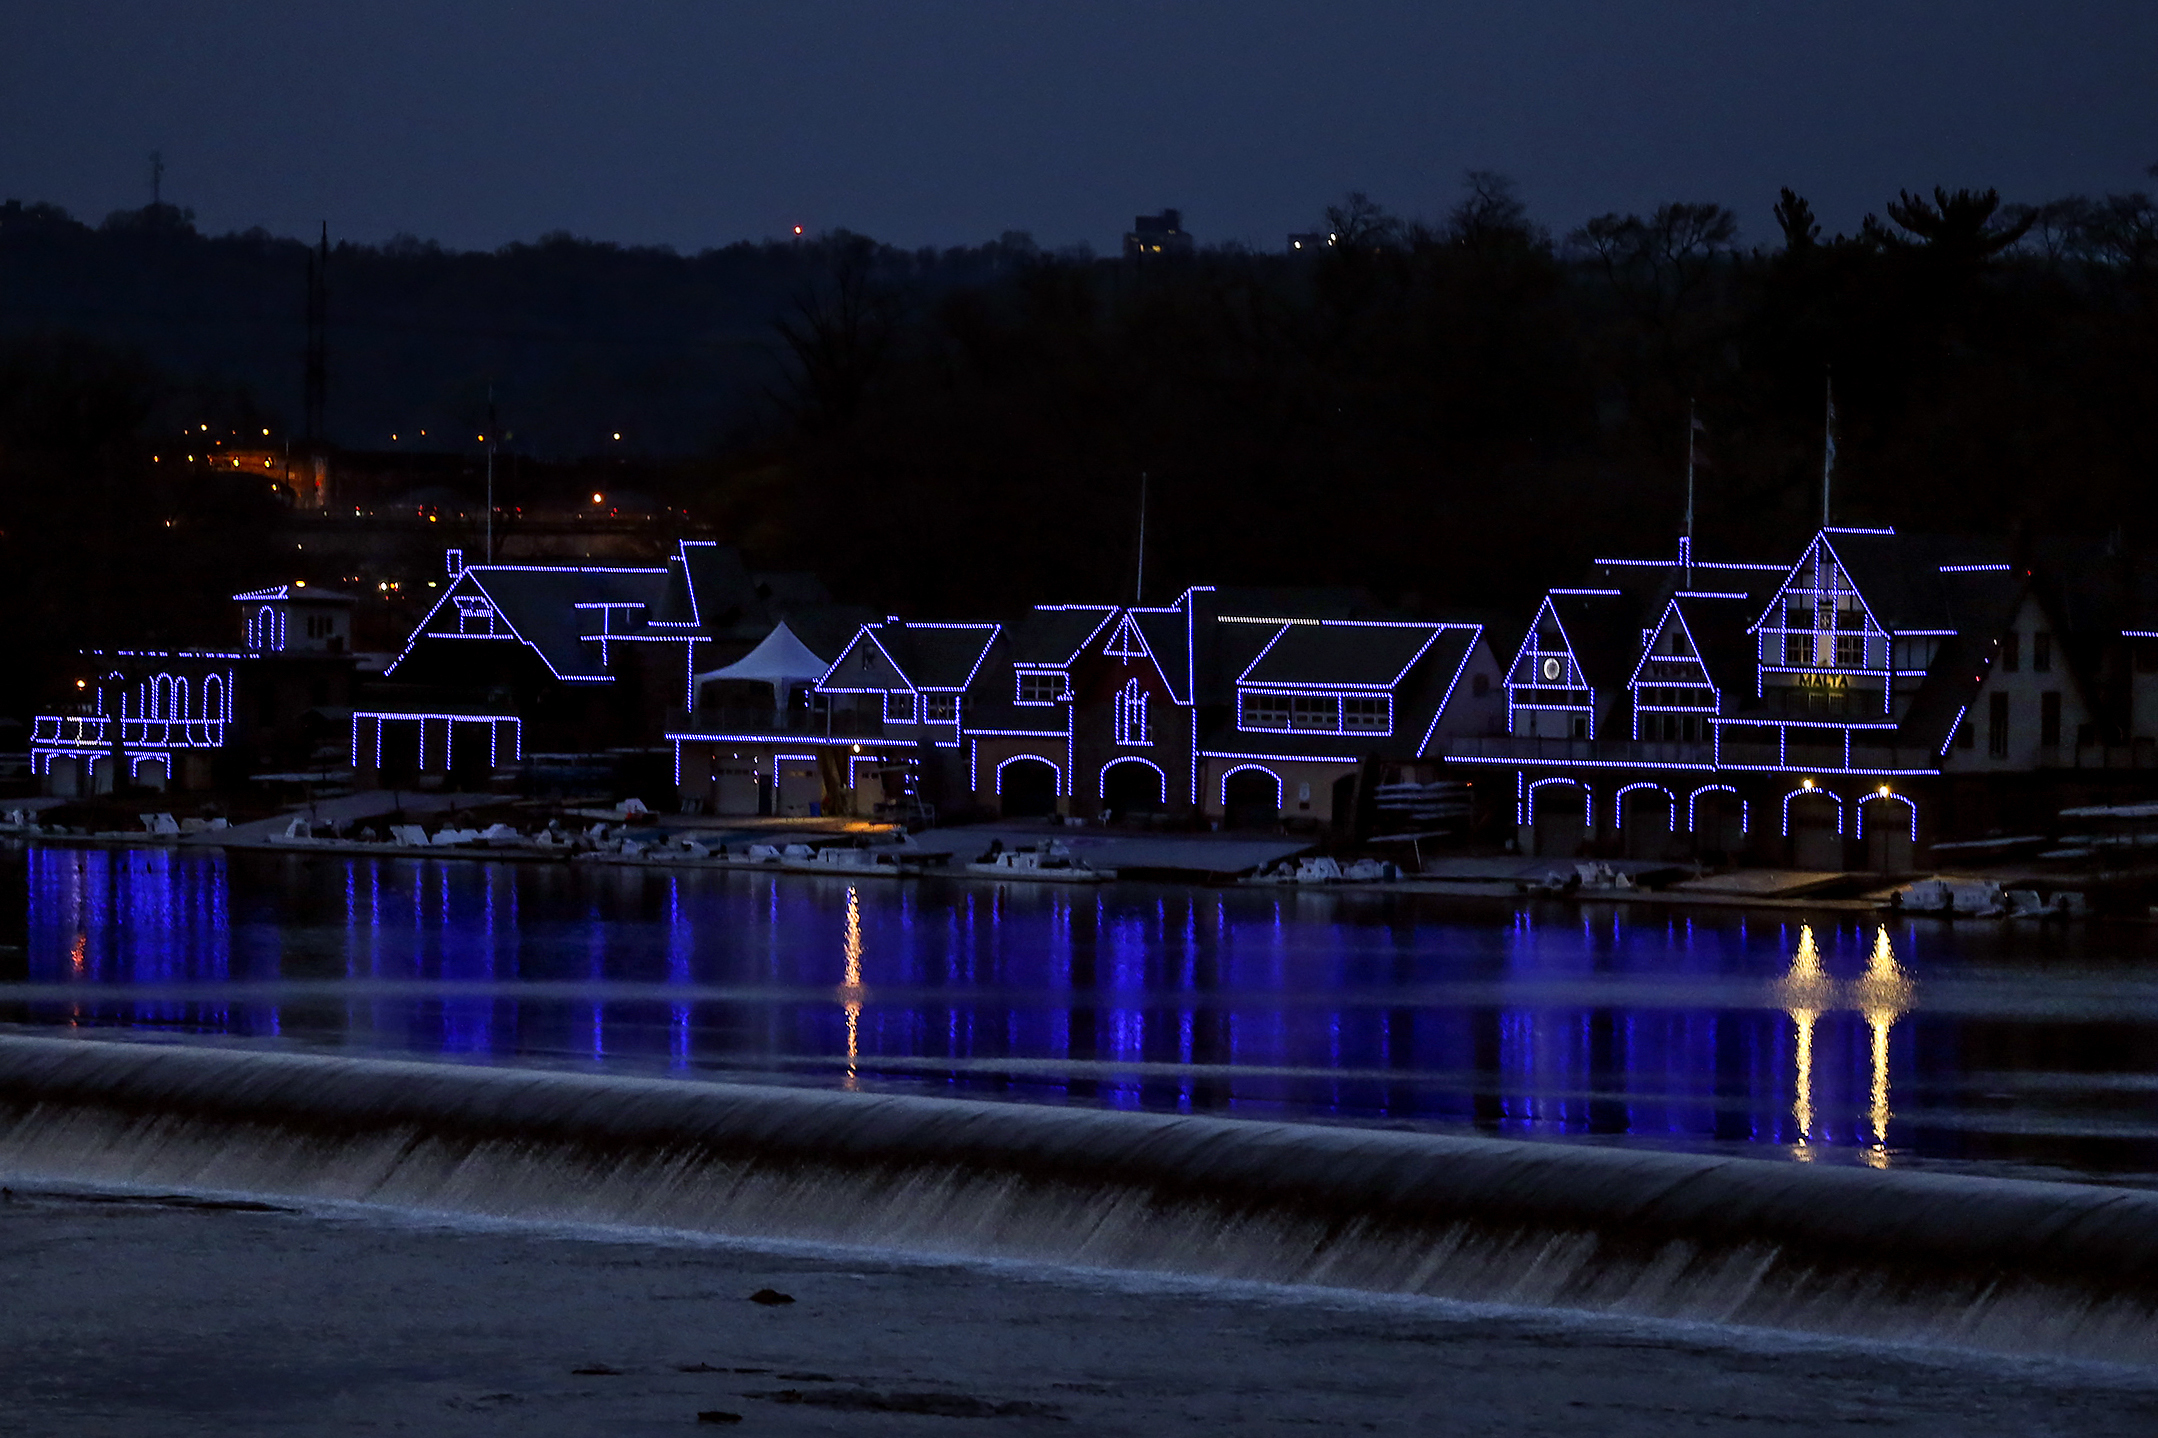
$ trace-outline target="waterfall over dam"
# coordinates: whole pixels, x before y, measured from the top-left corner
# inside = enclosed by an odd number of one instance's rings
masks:
[[[0,1036],[0,1181],[22,1184],[100,1183],[358,1202],[421,1212],[862,1245],[950,1257],[986,1257],[1736,1324],[2087,1359],[2158,1362],[2158,1194],[2126,1189],[1241,1120],[76,1039]]]

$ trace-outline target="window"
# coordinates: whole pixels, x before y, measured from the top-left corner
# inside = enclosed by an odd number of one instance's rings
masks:
[[[1838,633],[1835,643],[1835,659],[1837,668],[1863,668],[1865,663],[1865,637],[1863,633]]]
[[[2009,696],[2004,693],[1994,693],[1989,698],[1988,750],[1990,758],[2005,759],[2009,754]]]
[[[1066,675],[1060,671],[1021,671],[1017,679],[1017,702],[1024,704],[1050,704],[1066,697]]]
[[[1288,696],[1282,694],[1246,691],[1240,695],[1241,714],[1240,727],[1252,730],[1286,730],[1290,724]]]
[[[1148,695],[1140,686],[1138,680],[1132,679],[1118,692],[1115,705],[1115,741],[1120,745],[1141,746],[1150,745],[1148,710]]]
[[[2001,640],[1999,662],[2004,672],[2014,673],[2020,670],[2020,634],[2015,631],[2010,631]]]
[[[1338,732],[1340,725],[1339,700],[1334,696],[1313,696],[1297,695],[1291,699],[1291,726],[1296,729]]]
[[[923,723],[952,723],[958,720],[959,696],[955,694],[923,694],[921,698],[921,718]]]
[[[2050,690],[2041,693],[2040,742],[2043,747],[2058,748],[2061,741],[2061,692]],[[2036,663],[2036,645],[2034,641],[2034,668]]]
[[[915,718],[915,695],[910,691],[888,691],[884,697],[886,722],[911,723]]]
[[[1485,698],[1489,692],[1490,688],[1488,676],[1480,672],[1472,676],[1472,698]]]
[[[2031,657],[2031,667],[2033,673],[2051,673],[2052,638],[2049,632],[2037,631],[2032,634]]]
[[[1783,644],[1783,663],[1788,666],[1801,666],[1810,663],[1812,647],[1812,637],[1810,631],[1803,633],[1794,632],[1785,634]]]
[[[1390,699],[1383,697],[1346,697],[1341,701],[1343,730],[1386,733],[1391,729]]]

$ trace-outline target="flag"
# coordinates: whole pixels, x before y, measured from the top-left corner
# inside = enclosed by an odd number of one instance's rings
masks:
[[[1833,395],[1832,375],[1825,379],[1826,407],[1824,430],[1824,465],[1822,479],[1822,526],[1826,529],[1832,522],[1832,485],[1836,456],[1836,414]]]

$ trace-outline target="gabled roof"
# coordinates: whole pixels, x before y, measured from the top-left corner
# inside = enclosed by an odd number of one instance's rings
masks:
[[[2026,575],[2011,563],[2005,543],[1991,538],[1896,533],[1892,531],[1826,528],[1819,532],[1776,589],[1776,597],[1799,580],[1818,553],[1824,551],[1848,576],[1876,625],[1892,633],[1949,633],[1994,626],[2022,588]],[[1773,596],[1755,619],[1756,628],[1771,617],[1776,603]]]
[[[601,645],[583,637],[597,632],[601,621],[590,605],[620,606],[626,612],[613,627],[618,633],[641,627],[645,614],[664,600],[668,571],[662,568],[622,568],[480,565],[462,570],[413,633],[404,651],[384,672],[392,674],[458,596],[485,598],[511,634],[532,649],[559,679],[602,681],[611,678],[602,662]]]
[[[515,634],[538,652],[557,676],[565,678],[606,678],[599,644],[584,641],[600,631],[600,620],[590,606],[622,606],[628,610],[613,627],[618,632],[642,627],[647,614],[664,602],[667,570],[652,568],[624,569],[469,566],[459,578],[482,591]]]
[[[1546,597],[1576,663],[1590,686],[1599,690],[1626,686],[1638,659],[1641,646],[1642,606],[1637,597],[1623,592],[1553,591]]]
[[[1654,627],[1658,634],[1674,619],[1682,625],[1712,685],[1727,695],[1750,694],[1756,657],[1750,624],[1757,601],[1756,595],[1734,592],[1729,598],[1692,591],[1672,598]],[[1650,656],[1647,647],[1643,646],[1634,673]]]
[[[333,590],[309,587],[297,582],[234,594],[230,597],[236,602],[299,602],[341,604],[356,604],[356,596]]]
[[[1068,668],[1118,614],[1116,605],[1040,605],[1006,629],[1011,657],[1015,667]]]
[[[871,644],[887,658],[901,681],[916,691],[955,692],[965,689],[1002,630],[996,623],[906,623],[888,621],[864,626],[846,652],[861,644]]]
[[[1267,686],[1393,688],[1448,626],[1425,622],[1339,621],[1315,624],[1285,624],[1278,629],[1270,643],[1237,679],[1240,685]]]
[[[1125,611],[1143,636],[1146,646],[1174,701],[1180,704],[1190,705],[1193,695],[1192,616],[1182,605],[1166,609],[1132,609]]]

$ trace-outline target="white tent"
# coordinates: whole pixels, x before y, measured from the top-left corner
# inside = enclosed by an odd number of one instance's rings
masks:
[[[815,683],[830,669],[830,661],[817,655],[781,620],[756,648],[733,664],[693,675],[693,693],[700,696],[709,681],[731,681],[767,684],[772,689],[775,707],[785,709],[792,688]]]

